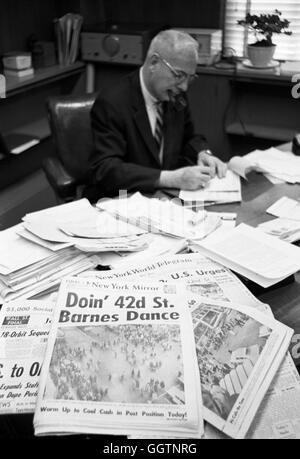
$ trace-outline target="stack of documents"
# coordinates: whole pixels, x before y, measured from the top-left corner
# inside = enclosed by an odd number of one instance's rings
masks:
[[[295,156],[292,152],[284,152],[278,149],[272,147],[272,148],[265,150],[256,150],[244,156],[240,161],[244,160],[247,167],[251,166],[252,168],[264,173],[264,174],[273,184],[286,182],[289,183],[300,183],[300,157]]]
[[[198,242],[194,246],[199,252],[228,267],[265,288],[275,284],[295,273],[300,269],[300,248],[296,247],[262,232],[245,224],[240,225],[224,234],[220,233]]]
[[[49,291],[58,286],[62,278],[68,275],[77,274],[85,270],[94,268],[100,261],[99,257],[91,254],[86,255],[73,247],[68,247],[56,252],[34,243],[19,236],[18,231],[20,225],[18,225],[0,232],[0,303],[13,300],[17,298],[29,298],[40,293]]]
[[[151,232],[158,234],[191,240],[197,240],[205,237],[216,229],[220,225],[221,221],[219,217],[213,214],[208,214],[205,210],[201,210],[197,213],[182,206],[181,202],[177,197],[173,201],[168,200],[150,199],[145,197],[139,193],[136,193],[129,198],[104,200],[98,201],[97,208],[101,209],[126,222],[137,226]]]
[[[240,177],[235,173],[228,169],[225,178],[221,178],[216,177],[210,180],[208,184],[202,189],[194,191],[189,191],[181,190],[179,196],[184,202],[203,202],[204,205],[209,204],[222,204],[236,202],[241,202],[241,186]]]
[[[26,238],[36,243],[55,251],[70,246],[74,246],[82,251],[92,253],[97,252],[118,251],[127,252],[142,250],[148,247],[148,240],[144,235],[145,231],[140,228],[132,226],[114,218],[109,214],[105,212],[100,212],[92,206],[86,198],[76,201],[29,214],[25,215],[21,229],[19,233],[22,237]]]

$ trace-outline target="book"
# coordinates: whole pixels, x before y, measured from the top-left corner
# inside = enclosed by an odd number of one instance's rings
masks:
[[[19,70],[9,69],[4,69],[4,72],[5,76],[14,77],[19,78],[26,77],[34,75],[34,69],[31,67],[28,68]]]

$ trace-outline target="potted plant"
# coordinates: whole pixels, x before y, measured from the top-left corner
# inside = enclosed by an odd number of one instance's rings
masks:
[[[290,21],[281,18],[282,13],[276,9],[273,14],[263,14],[257,15],[248,13],[245,18],[246,19],[236,21],[238,24],[247,28],[250,32],[254,32],[257,42],[247,45],[248,57],[254,67],[266,67],[269,65],[273,58],[276,47],[272,40],[273,34],[281,34],[290,35],[293,33],[288,30],[290,23]]]

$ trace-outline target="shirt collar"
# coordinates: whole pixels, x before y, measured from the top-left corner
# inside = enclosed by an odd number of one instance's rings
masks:
[[[159,102],[156,98],[152,96],[146,87],[143,75],[143,67],[141,67],[139,72],[140,82],[142,92],[146,105],[154,106]]]

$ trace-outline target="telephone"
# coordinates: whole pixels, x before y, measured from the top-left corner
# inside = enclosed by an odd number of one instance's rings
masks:
[[[295,155],[300,156],[300,133],[296,133],[294,137],[292,143],[292,151]]]
[[[187,105],[187,102],[183,92],[175,95],[172,91],[168,90],[169,99],[174,105],[176,110],[179,111],[184,109]]]

